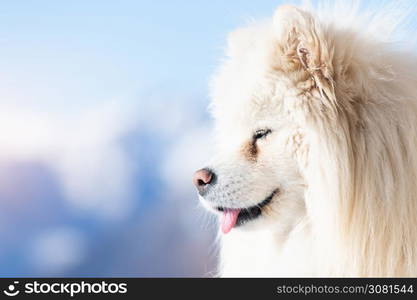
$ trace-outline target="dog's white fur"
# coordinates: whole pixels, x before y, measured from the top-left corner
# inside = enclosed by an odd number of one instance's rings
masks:
[[[226,59],[214,78],[212,88],[212,110],[216,123],[219,156],[208,166],[216,173],[217,181],[209,199],[203,199],[204,204],[211,209],[217,206],[238,208],[256,205],[278,187],[279,192],[263,210],[262,216],[221,236],[221,261],[219,273],[223,276],[417,276],[417,56],[393,46],[388,41],[397,24],[390,27],[400,15],[390,19],[386,9],[382,9],[382,13],[364,18],[345,10],[339,11],[339,17],[328,9],[314,10],[281,5],[270,22],[257,23],[233,32],[230,36]],[[265,128],[271,129],[272,133],[257,142],[255,155],[249,149],[254,131]]]

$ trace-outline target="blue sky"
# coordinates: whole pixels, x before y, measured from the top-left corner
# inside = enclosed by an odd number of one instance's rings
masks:
[[[89,104],[115,97],[127,97],[159,86],[171,89],[175,92],[195,92],[206,91],[208,79],[222,52],[226,33],[251,17],[268,17],[280,1],[116,1],[71,1],[66,2],[54,1],[7,1],[0,8],[0,59],[1,73],[0,84],[1,98],[11,98],[11,102],[34,106],[34,109],[63,110],[78,110]]]

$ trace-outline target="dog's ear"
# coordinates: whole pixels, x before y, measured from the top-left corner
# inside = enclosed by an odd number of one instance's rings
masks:
[[[279,43],[279,50],[282,57],[287,60],[292,68],[299,69],[303,69],[313,80],[321,95],[326,100],[334,103],[327,103],[335,105],[335,100],[334,83],[332,62],[333,56],[333,47],[331,47],[325,33],[320,25],[310,13],[290,5],[279,6],[273,17],[273,23],[275,34]]]

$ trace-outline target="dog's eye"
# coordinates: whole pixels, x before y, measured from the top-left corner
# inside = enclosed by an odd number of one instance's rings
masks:
[[[271,130],[269,129],[263,129],[255,131],[255,132],[253,136],[254,141],[258,140],[259,139],[265,138],[267,135],[271,133]]]

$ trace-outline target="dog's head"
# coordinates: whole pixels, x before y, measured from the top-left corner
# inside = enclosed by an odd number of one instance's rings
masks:
[[[337,265],[344,270],[344,274],[415,274],[415,265],[407,262],[416,261],[414,249],[405,260],[403,245],[415,245],[415,211],[417,161],[414,154],[417,141],[415,96],[417,92],[415,81],[416,76],[415,55],[389,48],[390,30],[385,29],[397,24],[378,14],[365,23],[362,18],[354,18],[342,11],[337,19],[323,11],[313,15],[296,7],[284,6],[278,9],[271,22],[240,29],[232,33],[229,39],[227,58],[214,78],[212,89],[212,110],[216,124],[218,156],[204,168],[196,172],[193,179],[205,206],[222,216],[221,227],[225,234],[235,227],[250,229],[259,225],[288,233],[296,224],[313,231],[316,244],[322,244],[320,251],[326,259],[332,256],[332,266]]]
[[[310,111],[332,113],[333,88],[331,58],[332,53],[325,41],[321,39],[324,34],[311,15],[294,7],[285,6],[278,9],[272,22],[240,29],[229,36],[228,58],[215,76],[212,86],[212,110],[216,123],[217,144],[219,155],[209,164],[195,173],[193,179],[204,205],[222,217],[221,226],[224,233],[228,232],[234,227],[251,227],[255,224],[274,224],[278,222],[289,222],[282,215],[300,216],[304,209],[303,197],[306,183],[303,175],[309,152],[307,122],[305,112]]]

